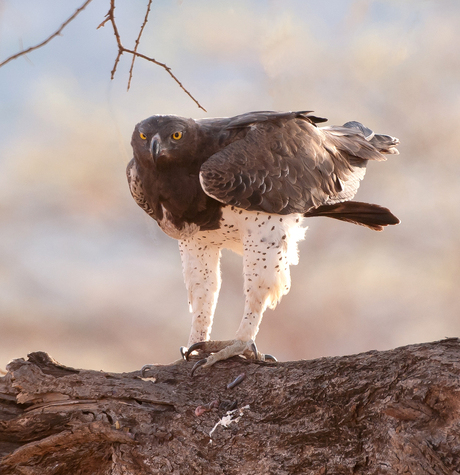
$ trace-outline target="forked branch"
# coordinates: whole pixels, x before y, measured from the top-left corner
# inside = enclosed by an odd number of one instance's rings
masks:
[[[165,64],[138,52],[138,48],[140,44],[140,40],[147,22],[151,8],[152,0],[148,0],[148,3],[145,16],[133,49],[125,48],[122,43],[115,19],[115,0],[110,0],[110,8],[103,22],[99,24],[98,28],[103,27],[110,20],[118,47],[118,53],[111,74],[111,79],[113,79],[115,74],[121,57],[124,52],[132,55],[132,60],[129,72],[128,91],[131,84],[135,59],[138,57],[162,67],[188,96],[195,102],[198,107],[206,112],[206,110],[192,95],[172,72],[170,67]],[[0,63],[0,68],[11,61],[27,54],[44,46],[57,36],[59,36],[65,27],[76,18],[79,13],[85,9],[92,0],[86,0],[56,31],[43,41],[36,45],[23,50],[9,57]]]
[[[115,19],[115,0],[110,0],[110,8],[105,19],[98,27],[99,28],[104,26],[109,21],[111,23],[118,47],[118,53],[111,74],[111,78],[113,79],[117,69],[121,56],[125,53],[133,55],[133,60],[131,65],[130,74],[128,85],[128,89],[129,89],[132,76],[132,71],[135,58],[139,57],[155,64],[163,68],[187,95],[196,103],[198,107],[206,112],[206,110],[192,95],[183,85],[176,76],[172,73],[171,68],[164,63],[158,61],[148,56],[142,54],[137,51],[142,33],[147,22],[150,11],[151,0],[149,1],[145,17],[136,42],[134,50],[126,48],[122,44],[121,39]]]

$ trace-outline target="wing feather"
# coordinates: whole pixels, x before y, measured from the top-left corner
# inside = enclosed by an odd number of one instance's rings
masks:
[[[360,181],[364,177],[367,161],[385,159],[369,139],[375,140],[374,134],[367,140],[364,130],[354,125],[318,128],[306,113],[275,114],[266,112],[241,115],[227,125],[231,128],[246,126],[251,127],[243,138],[231,143],[205,161],[200,170],[200,181],[205,193],[223,203],[246,209],[282,214],[295,213],[304,213],[319,206],[349,200],[356,194]]]

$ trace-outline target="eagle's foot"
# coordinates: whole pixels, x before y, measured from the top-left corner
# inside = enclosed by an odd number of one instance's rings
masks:
[[[214,340],[210,340],[206,341],[202,341],[192,344],[189,348],[183,347],[180,348],[181,353],[182,357],[188,361],[190,356],[194,352],[201,352],[210,354],[213,353],[217,353],[233,344],[236,340],[228,340],[224,341]]]
[[[265,355],[259,352],[253,340],[246,341],[238,340],[232,340],[228,341],[211,341],[199,342],[192,345],[187,351],[183,353],[187,360],[192,352],[197,350],[212,354],[207,357],[196,362],[192,369],[191,373],[192,377],[194,373],[200,366],[209,367],[220,361],[236,356],[244,356],[247,358],[263,361],[269,360],[276,361],[276,359],[271,355]]]

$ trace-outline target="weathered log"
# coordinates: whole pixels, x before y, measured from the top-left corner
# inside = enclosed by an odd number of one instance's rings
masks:
[[[0,471],[2,475],[23,474],[202,474],[458,474],[460,470],[460,339],[447,339],[439,342],[408,346],[385,352],[373,351],[353,356],[280,363],[254,363],[238,358],[219,363],[208,369],[199,369],[194,377],[190,377],[191,362],[156,367],[153,378],[142,379],[140,372],[117,374],[69,368],[57,363],[45,353],[33,353],[8,365],[8,372],[0,381]],[[246,376],[231,389],[226,386],[242,373]]]

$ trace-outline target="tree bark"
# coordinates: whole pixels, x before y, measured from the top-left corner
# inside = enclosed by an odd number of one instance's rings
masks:
[[[45,353],[39,352],[11,362],[6,375],[0,379],[0,471],[2,475],[19,474],[62,475],[87,474],[328,474],[459,474],[460,467],[460,339],[448,339],[438,342],[408,346],[385,352],[374,351],[352,356],[280,363],[253,363],[237,357],[206,369],[200,367],[192,379],[189,372],[194,361],[156,367],[151,378],[142,379],[140,372],[117,374],[69,368],[59,364]],[[245,378],[231,389],[226,386],[243,372]]]

